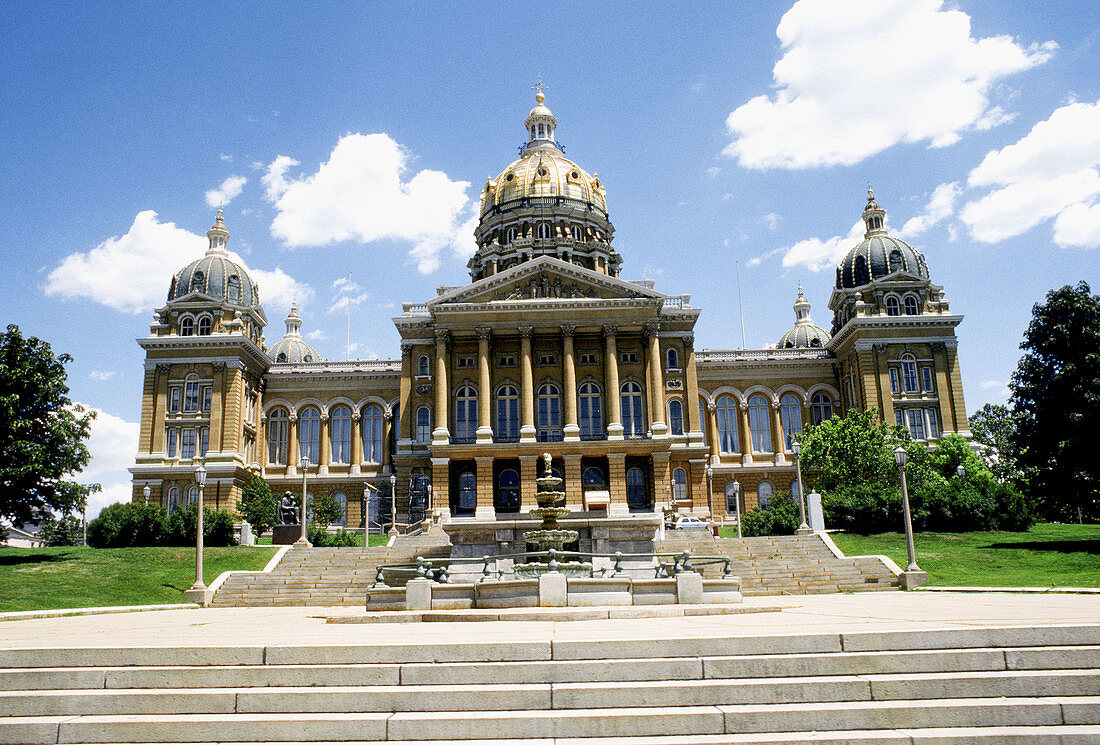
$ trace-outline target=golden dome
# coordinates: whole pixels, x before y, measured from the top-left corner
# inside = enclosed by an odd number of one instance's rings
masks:
[[[509,165],[496,178],[488,180],[483,191],[481,209],[482,214],[494,207],[527,197],[563,197],[591,204],[606,213],[606,194],[598,176],[590,175],[555,148],[546,146],[527,149],[520,158]]]

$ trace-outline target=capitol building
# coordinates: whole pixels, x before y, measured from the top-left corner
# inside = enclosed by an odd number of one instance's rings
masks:
[[[400,336],[400,356],[386,360],[326,361],[303,339],[298,309],[287,309],[283,339],[266,346],[262,290],[227,253],[229,234],[220,212],[208,233],[209,251],[168,280],[167,300],[140,344],[146,353],[139,449],[133,474],[133,499],[158,502],[170,510],[198,499],[194,473],[200,460],[208,471],[203,500],[209,507],[233,508],[252,476],[263,476],[276,492],[301,489],[305,461],[310,494],[332,493],[344,506],[347,526],[389,523],[391,483],[399,524],[435,514],[445,521],[502,519],[535,507],[537,459],[548,451],[572,509],[593,517],[652,512],[667,507],[714,518],[762,505],[779,492],[797,491],[791,438],[805,427],[851,409],[873,409],[930,443],[953,431],[968,436],[955,329],[958,323],[919,249],[886,234],[884,212],[870,191],[862,214],[867,231],[836,268],[828,328],[815,325],[800,287],[794,298],[792,328],[767,349],[700,350],[693,329],[701,312],[686,293],[667,294],[649,280],[627,280],[623,257],[615,250],[605,183],[565,157],[555,138],[558,122],[540,94],[524,122],[526,143],[519,157],[484,185],[468,282],[439,288],[436,297],[405,303],[394,323]]]

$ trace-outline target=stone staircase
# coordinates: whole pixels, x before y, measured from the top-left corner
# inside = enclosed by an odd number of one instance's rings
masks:
[[[561,745],[780,743],[940,744],[1051,743],[1078,745],[1100,742],[1100,625],[1086,625],[744,636],[683,637],[514,641],[474,638],[468,641],[360,645],[42,649],[0,649],[0,742],[42,743],[400,741],[535,743]]]
[[[378,565],[415,562],[416,557],[435,558],[447,557],[451,554],[446,535],[441,533],[408,537],[400,536],[390,547],[349,548],[291,547],[271,573],[248,573],[232,574],[219,589],[213,599],[213,606],[322,606],[365,605],[367,588],[374,583]]]
[[[658,542],[655,550],[662,552],[690,551],[693,556],[716,555],[731,558],[731,572],[742,579],[743,595],[810,594],[856,591],[898,589],[897,577],[881,560],[874,557],[837,557],[821,535],[715,538],[702,531],[667,531],[665,540]],[[702,568],[704,576],[719,576],[722,567],[712,566]]]

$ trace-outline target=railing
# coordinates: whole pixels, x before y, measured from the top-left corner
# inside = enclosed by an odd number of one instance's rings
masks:
[[[537,434],[537,440],[540,442],[559,442],[563,441],[563,433],[559,430],[540,430]]]
[[[581,208],[601,215],[605,220],[609,220],[609,214],[601,208],[588,201],[562,196],[530,196],[505,201],[491,206],[482,213],[482,217],[491,214],[498,214],[533,206],[567,206]]]
[[[582,432],[579,436],[581,441],[598,441],[605,440],[609,437],[606,432],[585,433]]]
[[[493,440],[494,443],[518,443],[520,439],[519,433],[514,435],[494,435]]]
[[[402,316],[425,316],[430,315],[427,304],[415,303],[402,303]]]
[[[728,362],[766,360],[823,359],[830,357],[830,352],[824,349],[810,348],[798,348],[788,349],[743,350],[731,350],[705,351],[695,352],[695,360],[700,363],[715,362]]]
[[[451,444],[471,444],[476,442],[476,434],[472,435],[451,436],[450,441]]]
[[[664,299],[662,307],[666,309],[691,309],[690,300],[690,294],[684,294],[679,296],[671,296]]]
[[[307,374],[320,372],[343,373],[370,372],[401,372],[401,360],[350,360],[348,361],[330,361],[287,363],[279,363],[272,366],[271,372],[277,374]]]
[[[592,576],[607,577],[628,577],[623,567],[623,559],[648,559],[654,561],[654,578],[668,578],[687,572],[701,571],[708,566],[722,566],[722,578],[732,577],[730,558],[719,556],[692,556],[690,551],[639,553],[585,553],[551,549],[544,551],[503,554],[478,558],[426,558],[418,556],[414,563],[379,565],[372,588],[386,587],[386,572],[392,573],[395,579],[427,579],[440,584],[452,584],[453,566],[482,564],[479,582],[498,580],[507,573],[499,569],[499,559],[512,559],[516,565],[533,560],[545,560],[548,571],[554,571],[573,560],[604,558],[611,560],[611,566],[592,570]]]

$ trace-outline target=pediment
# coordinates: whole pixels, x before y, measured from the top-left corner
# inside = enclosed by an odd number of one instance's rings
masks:
[[[540,257],[478,281],[446,292],[429,302],[429,306],[454,304],[504,302],[530,300],[561,299],[664,299],[664,295],[650,288],[603,274],[552,257]]]

